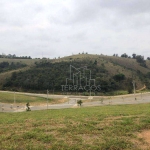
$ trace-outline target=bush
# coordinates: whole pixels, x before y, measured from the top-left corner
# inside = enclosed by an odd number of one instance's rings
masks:
[[[27,109],[26,107],[26,111],[31,111],[30,107],[28,106],[30,106],[29,101],[26,105]]]
[[[79,100],[78,99],[77,104],[81,106],[83,102],[81,101],[83,100]]]
[[[132,87],[128,87],[128,94],[134,93],[133,92],[133,88]]]

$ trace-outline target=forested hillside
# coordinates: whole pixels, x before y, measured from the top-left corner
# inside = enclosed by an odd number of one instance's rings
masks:
[[[62,58],[54,59],[47,59],[35,60],[31,63],[22,64],[18,62],[15,67],[22,68],[26,66],[29,69],[20,69],[15,71],[11,71],[11,74],[7,77],[6,75],[4,82],[1,83],[1,89],[4,90],[27,91],[32,91],[37,92],[49,90],[55,92],[62,92],[62,85],[66,85],[66,78],[69,78],[70,74],[69,69],[71,64],[77,68],[87,66],[88,69],[91,70],[91,78],[96,80],[96,85],[101,85],[101,90],[97,92],[105,93],[118,90],[125,90],[129,93],[133,93],[133,80],[136,84],[136,89],[141,89],[145,84],[149,89],[150,77],[150,60],[137,61],[137,59],[125,57],[108,56],[100,55],[78,54],[80,55],[74,55]],[[8,71],[13,69],[11,62],[8,66],[7,62],[1,62],[2,66],[6,65],[0,72]],[[83,89],[77,92],[85,92]],[[76,92],[75,90],[71,92]],[[0,76],[1,78],[1,73]]]
[[[11,70],[13,70],[21,68],[28,66],[27,65],[19,62],[15,63],[13,62],[9,63],[5,61],[3,62],[1,62],[0,65],[0,73],[5,72]]]

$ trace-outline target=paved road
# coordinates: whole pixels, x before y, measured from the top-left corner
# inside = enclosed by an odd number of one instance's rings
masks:
[[[150,92],[146,93],[140,94],[135,94],[116,96],[95,96],[91,97],[85,96],[74,96],[70,95],[66,96],[62,95],[49,95],[49,98],[68,98],[68,102],[63,103],[61,104],[57,104],[47,105],[47,104],[39,106],[30,106],[31,110],[36,110],[53,109],[57,109],[72,108],[76,108],[80,106],[77,106],[77,100],[81,99],[83,102],[82,107],[96,106],[111,105],[116,105],[131,104],[148,103],[150,103]],[[4,103],[0,103],[0,112],[21,112],[26,110],[26,108],[25,106],[17,105],[18,104],[14,105]],[[24,94],[29,95],[43,97],[47,97],[47,95],[45,94],[39,94],[25,93],[21,93],[19,94]]]

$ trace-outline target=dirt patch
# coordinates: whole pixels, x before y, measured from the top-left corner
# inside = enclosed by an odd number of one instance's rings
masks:
[[[58,103],[63,103],[69,100],[65,98],[64,99],[60,99],[59,98]]]
[[[143,132],[139,133],[138,137],[144,139],[145,140],[147,144],[149,144],[150,147],[150,130],[144,130],[146,131],[141,131]]]
[[[140,133],[138,133],[139,142],[136,144],[138,145],[140,149],[145,150],[149,150],[150,148],[150,130],[145,130]]]
[[[98,140],[102,140],[100,141],[103,142],[102,139],[102,137],[97,135],[93,135],[89,134],[90,135],[86,134],[83,134],[79,136],[82,138],[84,144],[87,144],[92,145],[94,141]]]
[[[64,99],[55,99],[55,100],[50,103],[52,104],[59,104],[67,102],[69,100],[66,98],[62,98]]]

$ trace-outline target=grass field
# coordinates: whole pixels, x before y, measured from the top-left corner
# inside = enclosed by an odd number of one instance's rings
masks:
[[[31,150],[44,150],[48,149],[57,150],[57,149],[62,150],[116,150],[128,149],[134,150],[145,149],[149,149],[148,144],[145,138],[141,136],[143,132],[149,133],[150,129],[150,104],[142,104],[138,105],[133,105],[111,106],[94,107],[73,109],[53,110],[36,111],[17,113],[0,113],[0,150],[22,150],[26,149]]]
[[[19,94],[15,93],[15,102],[18,103],[25,103],[29,102],[32,103],[36,103],[34,102],[39,103],[37,102],[41,103],[46,101],[46,98],[31,96],[26,95],[22,94]],[[14,93],[0,92],[0,102],[5,103],[14,103]]]
[[[12,93],[4,92],[0,92],[0,103],[7,103],[12,104],[14,103],[14,99],[15,99],[15,103],[24,105],[28,102],[32,105],[34,105],[45,104],[45,106],[47,102],[47,98],[36,96],[27,95],[23,94],[15,93],[15,96],[13,92]],[[49,104],[57,103],[61,103],[67,101],[66,99],[54,99],[48,98]]]

